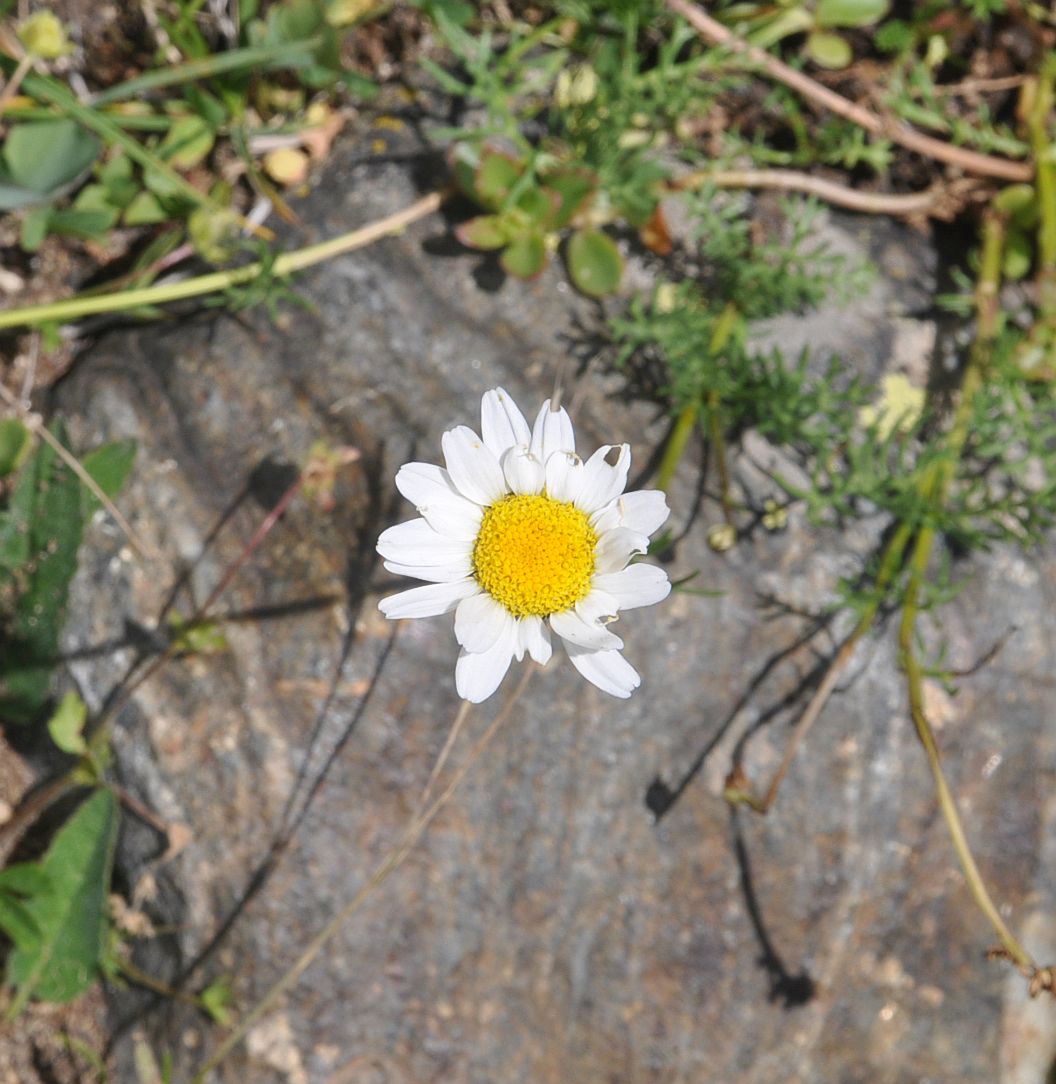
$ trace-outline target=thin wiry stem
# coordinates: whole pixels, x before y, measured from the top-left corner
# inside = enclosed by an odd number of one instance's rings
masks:
[[[1034,173],[1033,165],[979,153],[924,134],[903,124],[888,120],[822,85],[805,74],[790,67],[763,49],[750,45],[689,0],[665,0],[667,7],[687,20],[701,36],[714,44],[723,45],[755,62],[771,77],[809,100],[854,123],[876,136],[889,138],[907,149],[960,168],[976,175],[1012,181],[1029,181]]]
[[[421,813],[413,817],[398,842],[381,861],[367,880],[345,905],[341,908],[308,944],[294,963],[239,1022],[232,1032],[220,1045],[193,1077],[192,1084],[204,1084],[206,1078],[245,1037],[253,1026],[287,990],[294,986],[336,934],[364,903],[406,859],[428,827],[458,790],[469,771],[506,721],[526,688],[535,667],[529,664],[515,689],[492,723],[473,746],[464,762],[438,797]]]

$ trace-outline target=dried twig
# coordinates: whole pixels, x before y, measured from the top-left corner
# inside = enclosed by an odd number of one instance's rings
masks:
[[[1035,173],[1032,165],[984,154],[931,137],[895,120],[887,119],[829,89],[810,77],[790,67],[763,49],[748,44],[689,0],[664,0],[667,7],[687,20],[702,37],[714,44],[724,46],[756,63],[770,76],[809,100],[858,125],[875,136],[886,137],[912,151],[957,167],[968,173],[1010,181],[1029,181]]]
[[[933,215],[946,218],[950,209],[974,191],[977,182],[966,180],[958,185],[936,185],[920,192],[903,194],[861,191],[842,184],[801,172],[783,169],[748,169],[744,170],[700,170],[677,177],[670,182],[670,188],[677,190],[693,189],[709,183],[719,188],[748,188],[798,192],[814,196],[828,203],[861,213],[899,216]]]

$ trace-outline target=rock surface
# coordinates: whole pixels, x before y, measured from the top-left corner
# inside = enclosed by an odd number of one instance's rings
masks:
[[[762,609],[759,591],[817,612],[875,539],[875,531],[816,532],[794,515],[786,532],[756,532],[719,557],[702,540],[714,507],[706,500],[670,568],[720,595],[676,594],[663,606],[626,615],[621,630],[644,687],[627,703],[587,687],[565,661],[536,676],[508,723],[406,864],[364,906],[212,1079],[297,1084],[666,1084],[676,1082],[1039,1081],[1056,1048],[1052,1004],[1025,1008],[1022,981],[982,955],[993,939],[963,885],[907,715],[889,630],[866,645],[808,739],[769,817],[732,816],[719,795],[733,749],[749,730],[746,767],[761,782],[776,765],[798,706],[832,646],[831,630],[781,658],[809,623]],[[189,984],[228,974],[243,1008],[262,994],[397,841],[456,713],[450,617],[390,626],[376,612],[376,598],[398,586],[372,559],[378,531],[413,514],[391,485],[398,464],[439,458],[439,434],[454,423],[477,424],[481,391],[501,383],[530,411],[563,376],[582,448],[629,438],[639,470],[659,449],[667,428],[652,406],[625,397],[619,378],[576,368],[590,309],[553,276],[483,290],[476,255],[451,253],[441,218],[315,269],[296,283],[312,308],[287,308],[278,327],[261,311],[109,333],[58,390],[79,445],[133,435],[142,449],[122,507],[138,531],[166,554],[172,569],[139,563],[117,531],[98,519],[76,587],[67,647],[112,646],[72,664],[75,678],[93,707],[112,695],[135,651],[126,629],[159,621],[169,597],[186,617],[239,554],[317,440],[358,449],[360,459],[339,472],[332,511],[300,496],[223,596],[230,651],[175,661],[138,689],[118,714],[117,761],[121,783],[166,821],[188,826],[191,841],[171,860],[155,831],[127,817],[121,850],[124,885],[161,931],[138,948],[139,966],[171,981],[188,967],[240,901],[293,812],[297,831]],[[943,614],[952,665],[967,668],[1013,625],[1007,646],[951,699],[931,689],[947,765],[981,865],[1011,922],[1044,958],[1056,954],[1056,735],[1051,724],[1052,675],[1056,672],[1056,564],[1050,552],[1027,560],[1001,552],[961,569],[970,582]],[[350,143],[302,210],[307,244],[406,206],[418,194],[405,165],[364,165]],[[120,1082],[129,1081],[133,1028],[173,1053],[181,1081],[219,1038],[193,1011],[124,994],[113,1000]],[[899,280],[888,275],[859,307],[814,318],[851,332],[864,370],[876,374],[891,362],[892,320],[908,318]],[[873,223],[869,243],[924,280],[929,256],[924,238]],[[672,498],[676,530],[691,516],[699,467],[685,463]],[[468,735],[479,734],[517,679],[511,675],[498,696],[469,716]],[[761,504],[762,480],[744,460],[738,475]]]

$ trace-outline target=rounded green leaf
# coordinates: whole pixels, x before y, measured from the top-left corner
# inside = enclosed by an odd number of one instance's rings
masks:
[[[16,186],[44,195],[56,193],[77,179],[95,160],[101,148],[99,141],[73,120],[60,120],[18,124],[12,127],[3,145],[2,156],[8,177]]]
[[[500,262],[503,269],[512,276],[523,279],[532,278],[540,274],[547,262],[547,250],[544,234],[533,231],[519,235],[514,239],[503,252]]]
[[[510,236],[504,225],[502,217],[497,215],[482,215],[460,224],[455,230],[455,234],[460,243],[470,248],[485,251],[502,248],[508,244]]]
[[[612,293],[619,287],[622,277],[624,262],[614,241],[607,234],[595,229],[586,229],[575,232],[569,240],[567,258],[569,274],[576,288],[589,296],[598,297]]]
[[[819,27],[837,27],[850,28],[867,26],[874,23],[887,14],[890,8],[890,0],[818,0],[815,10],[815,21]]]
[[[808,37],[806,43],[806,49],[809,56],[819,66],[830,69],[841,69],[849,65],[853,57],[851,48],[847,41],[838,34],[822,31],[814,31]]]
[[[83,754],[87,747],[83,735],[83,731],[87,717],[87,707],[76,691],[71,690],[65,694],[48,723],[49,734],[57,747],[65,753],[78,756]]]
[[[207,122],[200,116],[193,114],[176,119],[158,149],[160,156],[176,169],[189,169],[201,162],[212,148],[214,141],[214,132]]]
[[[1006,277],[1011,280],[1017,280],[1026,276],[1031,267],[1033,255],[1031,241],[1022,231],[1015,229],[1009,231],[1005,248],[1003,269]]]

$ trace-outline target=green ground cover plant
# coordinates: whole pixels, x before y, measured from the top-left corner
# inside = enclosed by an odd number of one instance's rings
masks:
[[[1056,229],[1055,21],[1045,5],[982,0],[954,5],[852,0],[694,5],[685,0],[571,0],[490,6],[440,0],[398,5],[319,0],[232,1],[219,24],[194,0],[172,0],[133,76],[76,91],[78,50],[60,17],[46,12],[6,23],[0,43],[0,200],[11,258],[58,242],[86,251],[132,230],[128,259],[94,266],[92,288],[0,312],[0,329],[55,345],[59,329],[95,313],[164,320],[169,302],[199,297],[229,305],[286,301],[295,272],[394,232],[459,197],[467,209],[455,237],[515,281],[535,278],[556,259],[576,289],[596,302],[611,361],[636,393],[662,403],[673,423],[657,476],[663,489],[694,446],[709,449],[721,520],[708,533],[714,550],[729,550],[757,520],[777,526],[790,507],[802,504],[813,522],[836,525],[879,512],[887,518],[882,546],[844,587],[836,606],[855,621],[794,730],[778,772],[761,788],[733,766],[726,797],[763,814],[773,806],[787,768],[859,643],[894,615],[908,703],[970,891],[1033,994],[1053,987],[1053,969],[1031,958],[993,906],[966,839],[923,703],[924,676],[957,677],[921,647],[922,614],[940,625],[957,576],[946,556],[1004,544],[1029,549],[1047,536],[1056,514]],[[109,887],[120,796],[108,772],[108,722],[61,692],[60,643],[66,600],[85,526],[102,507],[110,515],[134,459],[129,444],[72,453],[60,418],[39,423],[21,392],[5,391],[10,417],[0,422],[0,715],[7,726],[45,730],[68,761],[50,794],[87,793],[38,859],[0,869],[0,926],[10,943],[5,975],[10,1016],[34,999],[65,1001],[98,979],[151,983],[128,965],[102,903]],[[839,360],[752,348],[753,323],[859,290],[872,274],[818,243],[816,225],[826,206],[890,217],[954,221],[970,233],[944,306],[969,331],[953,384],[869,386]],[[312,132],[331,139],[340,109],[366,106],[382,82],[357,58],[355,41],[398,17],[411,19],[415,46],[396,58],[397,77],[413,95],[456,101],[455,120],[428,133],[448,163],[450,184],[389,219],[307,248],[281,252],[258,211],[294,216],[286,191],[304,180]],[[756,509],[732,491],[727,459],[749,427],[783,450],[810,484],[774,473],[781,500]],[[225,649],[210,612],[215,596],[178,626],[150,673],[183,652]],[[1026,43],[1023,63],[991,56],[995,33],[1012,26]],[[223,983],[193,995],[202,1012],[229,1021]],[[626,286],[628,258],[649,269],[651,288],[633,293]],[[758,213],[759,192],[777,192],[771,221]],[[221,1058],[256,1016],[254,1009],[218,1052]],[[1014,305],[1001,302],[1006,284],[1019,283]],[[408,831],[415,841],[436,811]]]

